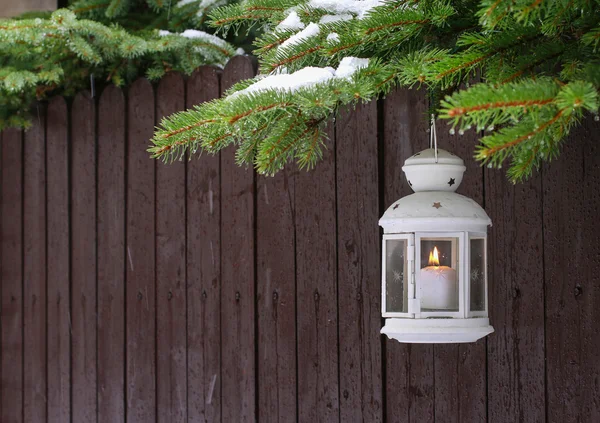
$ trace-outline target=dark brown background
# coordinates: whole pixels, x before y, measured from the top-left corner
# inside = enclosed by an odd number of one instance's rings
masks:
[[[380,232],[376,222],[387,206],[410,191],[400,170],[404,159],[427,146],[425,95],[417,91],[399,90],[380,103],[370,103],[342,113],[331,127],[326,158],[311,172],[298,171],[293,165],[272,179],[235,166],[233,150],[167,165],[148,159],[147,144],[160,117],[216,96],[236,80],[253,75],[252,61],[236,57],[222,73],[204,67],[187,80],[170,74],[155,87],[140,79],[124,93],[110,86],[97,99],[81,92],[69,106],[61,97],[38,109],[31,131],[6,130],[1,136],[1,422],[151,422],[156,421],[259,422],[600,422],[600,306],[600,251],[597,228],[600,205],[599,124],[588,118],[564,146],[561,157],[528,182],[512,187],[502,171],[480,168],[471,158],[478,134],[451,137],[440,122],[441,145],[466,158],[468,170],[460,191],[483,204],[494,222],[490,234],[490,315],[497,332],[476,343],[463,345],[404,345],[380,337]]]

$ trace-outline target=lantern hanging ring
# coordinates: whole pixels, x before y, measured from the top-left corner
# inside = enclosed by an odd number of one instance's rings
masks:
[[[430,140],[429,147],[434,149],[435,163],[438,163],[438,152],[437,135],[435,123],[435,115],[431,113],[431,123],[430,136]]]

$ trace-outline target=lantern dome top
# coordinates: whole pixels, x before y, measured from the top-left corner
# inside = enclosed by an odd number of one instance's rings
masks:
[[[491,220],[481,206],[472,199],[453,192],[441,191],[425,191],[412,194],[398,200],[389,207],[381,218],[379,223],[383,228],[385,233],[400,233],[422,231],[436,232],[457,231],[487,232],[487,226],[491,225]]]
[[[466,168],[462,159],[452,153],[441,149],[430,148],[415,154],[407,159],[404,164],[403,169],[409,184],[414,192],[429,191],[448,191],[452,192],[456,191],[462,180],[464,172]]]

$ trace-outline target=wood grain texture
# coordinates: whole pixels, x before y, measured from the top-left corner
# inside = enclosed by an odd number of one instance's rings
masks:
[[[486,364],[486,345],[487,337],[475,343],[457,344],[442,344],[434,346],[435,386],[435,421],[460,423],[465,421],[474,422],[483,422],[487,419]],[[473,130],[460,134],[450,135],[449,130],[450,126],[443,120],[438,120],[436,124],[439,149],[444,149],[464,159],[466,169],[463,180],[456,192],[473,199],[480,205],[484,206],[483,183],[483,170],[478,162],[473,158],[473,147],[477,144],[481,134]]]
[[[98,421],[124,422],[125,400],[125,259],[126,255],[125,246],[125,154],[126,150],[125,99],[123,92],[115,86],[108,86],[100,96],[98,118],[98,246]]]
[[[210,155],[204,154],[192,158],[187,164],[187,323],[188,362],[187,366],[188,414],[189,421],[221,422],[221,328],[220,305],[221,273],[221,235],[220,221],[221,199],[220,176],[220,155]],[[220,95],[218,70],[210,67],[202,67],[190,77],[187,83],[187,107],[216,98]]]
[[[383,422],[381,336],[379,332],[381,327],[380,240],[378,222],[379,216],[377,103],[358,104],[354,110],[345,110],[336,118],[336,155],[338,282],[340,386],[340,421],[346,421]]]
[[[0,181],[1,185],[0,214],[1,224],[0,250],[1,313],[1,344],[0,353],[1,357],[0,382],[1,386],[0,395],[1,402],[0,421],[17,423],[23,421],[23,325],[24,321],[23,308],[23,186],[23,136],[20,130],[10,129],[1,133]]]
[[[589,116],[581,128],[576,129],[564,146],[559,160],[544,167],[543,175],[544,261],[546,285],[546,332],[548,422],[590,422],[600,420],[600,366],[600,330],[597,323],[600,318],[598,303],[600,299],[600,281],[595,270],[600,264],[600,250],[596,226],[600,199],[598,184],[600,180],[600,163],[598,159],[597,135],[600,125]]]
[[[401,170],[404,160],[416,153],[428,147],[428,119],[426,115],[427,105],[425,92],[400,89],[388,95],[383,104],[383,131],[384,171],[383,189],[384,207],[380,212],[380,216],[395,200],[412,193]],[[386,416],[388,421],[399,422],[431,422],[434,418],[434,373],[433,346],[425,344],[401,344],[394,340],[385,339],[386,399]]]
[[[329,140],[321,162],[310,172],[300,171],[295,180],[296,239],[297,321],[298,383],[298,421],[319,422],[329,422],[338,421],[340,414],[338,320],[336,243],[335,140],[335,136],[332,122],[330,122],[328,132]]]
[[[146,79],[138,79],[129,89],[127,108],[128,117],[127,126],[127,206],[126,227],[127,235],[126,292],[125,296],[126,310],[126,419],[129,422],[147,422],[156,420],[156,311],[155,288],[155,161],[149,159],[146,150],[155,125],[154,95],[153,88]]]
[[[185,228],[186,222],[185,162],[181,161],[166,164],[159,161],[156,166],[156,234],[157,356],[157,421],[162,422],[185,422],[187,418],[186,345],[186,232]],[[157,120],[183,109],[185,105],[185,90],[183,78],[180,74],[170,73],[160,81],[157,91],[156,116]]]
[[[251,422],[256,420],[256,408],[255,293],[255,184],[253,170],[237,166],[235,160],[235,152],[233,148],[228,148],[221,153],[221,249],[222,269],[221,303],[222,399],[222,422]],[[249,57],[237,56],[228,63],[223,72],[221,88],[222,92],[229,88],[233,83],[254,76],[254,65]]]
[[[74,421],[94,422],[97,418],[97,333],[96,329],[97,297],[97,282],[96,263],[97,246],[96,227],[96,178],[95,103],[89,92],[83,92],[77,95],[73,103],[71,132],[72,144],[71,166],[73,177],[71,181],[71,225],[72,230],[71,257],[72,295],[71,299],[72,321],[72,404]]]
[[[70,291],[70,260],[69,169],[69,121],[66,101],[60,97],[50,100],[47,112],[46,142],[47,146],[46,160],[47,178],[47,282],[48,286],[47,299],[48,315],[47,330],[48,400],[48,422],[64,422],[70,420],[71,408],[70,394],[71,352]]]
[[[488,253],[491,258],[489,266],[489,289],[490,321],[496,332],[487,339],[488,369],[488,422],[525,421],[545,421],[544,358],[544,300],[541,178],[537,175],[528,182],[514,186],[507,180],[505,173],[499,170],[485,169],[485,205],[493,224],[489,232]]]
[[[24,334],[23,342],[24,390],[24,407],[23,420],[27,422],[41,422],[47,419],[47,346],[46,339],[47,320],[46,249],[46,179],[45,156],[46,151],[45,130],[46,111],[40,106],[37,111],[39,117],[33,121],[33,126],[25,133],[24,148],[24,164],[25,168],[24,181],[24,203],[23,207],[24,243]]]
[[[257,176],[257,278],[258,360],[259,422],[296,422],[296,376],[297,372],[296,349],[296,308],[295,245],[294,222],[295,218],[294,189],[295,174],[291,170],[287,169],[273,177]]]

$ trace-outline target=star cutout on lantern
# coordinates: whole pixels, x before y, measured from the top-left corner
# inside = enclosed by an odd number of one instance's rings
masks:
[[[432,207],[436,207],[434,208],[438,209],[442,207],[440,203],[441,202],[434,202],[432,206]]]
[[[448,183],[449,186],[451,186],[455,184],[455,180],[454,178],[450,178],[449,182]]]

